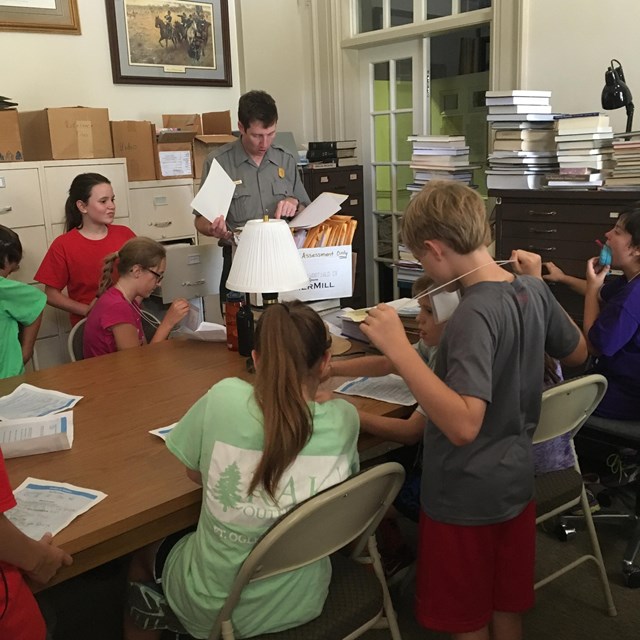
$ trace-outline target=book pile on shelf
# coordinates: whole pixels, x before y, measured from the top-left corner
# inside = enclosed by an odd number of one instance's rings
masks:
[[[554,114],[550,103],[551,91],[543,90],[512,90],[508,91],[487,91],[485,97],[488,110],[487,120],[490,126],[492,149],[488,157],[487,182],[487,189],[535,189],[541,187],[544,174],[557,170],[558,166],[554,136]]]
[[[397,282],[412,283],[420,277],[423,273],[422,267],[419,261],[415,259],[415,258],[405,245],[399,244],[398,247],[398,260],[393,263],[394,268],[397,270]]]
[[[410,135],[407,140],[412,143],[413,148],[410,167],[414,172],[414,182],[406,186],[412,194],[421,190],[429,180],[453,179],[468,185],[472,184],[473,170],[478,167],[469,165],[469,148],[463,135],[452,136],[444,135]]]
[[[342,140],[340,141],[312,141],[308,143],[308,149],[306,154],[307,162],[306,166],[313,169],[320,169],[353,166],[359,164],[356,156],[357,144],[355,140]]]
[[[615,163],[613,159],[613,134],[608,115],[595,112],[591,113],[565,114],[557,116],[555,125],[556,129],[555,141],[556,141],[559,166],[558,171],[548,174],[545,178],[547,187],[561,189],[585,189],[601,187],[610,175]]]
[[[623,134],[617,134],[613,141],[613,154],[615,165],[609,176],[605,177],[604,184],[605,187],[621,188],[632,187],[636,189],[640,188],[640,132],[631,132]]]

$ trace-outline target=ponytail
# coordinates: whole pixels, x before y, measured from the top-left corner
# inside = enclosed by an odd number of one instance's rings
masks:
[[[262,457],[254,473],[249,489],[250,495],[260,484],[272,499],[276,500],[275,492],[282,475],[308,442],[313,432],[312,412],[304,395],[304,385],[313,378],[313,369],[317,367],[330,344],[324,323],[318,314],[308,306],[298,301],[293,301],[269,306],[261,316],[256,327],[255,346],[259,359],[254,390],[256,400],[263,414],[264,424],[264,445]]]
[[[135,265],[139,265],[145,269],[157,267],[166,256],[166,248],[156,241],[147,237],[139,236],[130,239],[123,245],[119,251],[108,255],[104,259],[103,268],[97,294],[98,298],[114,283],[112,276],[115,263],[118,259],[117,270],[120,277],[132,270]]]
[[[113,283],[112,275],[115,262],[119,255],[117,251],[113,253],[109,254],[104,258],[100,282],[97,293],[97,297],[100,297]]]

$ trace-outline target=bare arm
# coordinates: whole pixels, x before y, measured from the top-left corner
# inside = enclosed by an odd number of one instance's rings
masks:
[[[595,355],[599,355],[599,351],[588,341],[588,335],[592,327],[598,318],[600,311],[600,304],[599,293],[605,278],[610,269],[607,265],[603,268],[598,266],[598,258],[592,258],[587,263],[586,271],[585,292],[583,323],[583,333],[587,340],[587,345],[589,352]]]
[[[0,514],[0,560],[11,564],[19,568],[37,582],[44,584],[52,578],[61,566],[69,566],[72,562],[72,558],[66,552],[52,544],[52,535],[46,534],[39,542],[28,537],[19,530],[6,518],[4,514]]]
[[[332,359],[329,368],[329,375],[326,377],[339,376],[350,377],[367,376],[374,377],[383,376],[396,372],[390,360],[385,356],[371,356],[358,357],[336,360]]]
[[[45,289],[45,293],[47,297],[47,302],[49,305],[67,312],[82,316],[86,316],[92,306],[77,301],[62,293],[62,291],[46,284]]]
[[[201,486],[203,485],[202,481],[202,477],[200,472],[186,467],[186,474],[189,479],[195,483]]]
[[[557,282],[565,285],[579,294],[584,296],[586,292],[586,281],[580,278],[568,275],[552,262],[547,262],[543,264],[547,271],[542,277],[546,282]]]
[[[422,436],[426,422],[426,417],[417,411],[413,412],[408,419],[384,417],[359,410],[360,424],[361,430],[389,441],[396,442],[406,445],[411,445],[417,443]]]
[[[115,340],[117,351],[121,351],[127,349],[140,346],[140,339],[138,335],[138,331],[135,325],[127,323],[121,323],[111,326],[111,328]]]
[[[230,240],[232,237],[232,232],[227,229],[225,218],[221,215],[212,222],[200,214],[195,216],[194,224],[198,232],[204,235],[221,239]]]
[[[185,317],[189,311],[189,304],[187,300],[183,298],[179,298],[174,300],[154,334],[151,343],[157,343],[167,339],[171,331],[177,323],[181,321]]]
[[[378,348],[385,353],[409,387],[419,404],[428,413],[431,420],[455,446],[459,446],[471,443],[477,437],[483,421],[486,408],[486,402],[477,398],[458,394],[438,378],[429,368],[408,341],[402,324],[395,310],[387,305],[380,305],[370,311],[361,328]]]
[[[19,338],[22,350],[22,355],[23,363],[25,364],[30,360],[33,355],[34,345],[38,334],[42,319],[43,313],[41,312],[34,322],[29,325],[25,325],[21,327]]]

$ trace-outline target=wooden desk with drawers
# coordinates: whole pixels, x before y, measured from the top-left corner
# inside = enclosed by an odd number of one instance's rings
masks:
[[[496,198],[496,259],[508,259],[513,249],[524,249],[541,255],[543,262],[552,261],[566,273],[581,278],[585,277],[586,261],[600,252],[594,240],[603,239],[604,233],[614,226],[619,214],[640,199],[640,185],[637,191],[555,190],[490,190],[488,196]],[[561,284],[549,283],[557,299],[581,327],[584,301],[582,297]]]

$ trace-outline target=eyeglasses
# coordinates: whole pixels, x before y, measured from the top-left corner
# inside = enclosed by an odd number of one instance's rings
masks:
[[[164,274],[157,273],[157,272],[152,269],[148,268],[144,268],[153,275],[154,275],[157,281],[157,283],[159,283],[163,280],[164,276]]]

